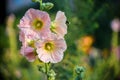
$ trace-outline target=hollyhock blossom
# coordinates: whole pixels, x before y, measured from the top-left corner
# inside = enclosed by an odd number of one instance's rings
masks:
[[[51,63],[55,63],[60,62],[63,58],[64,53],[63,55],[63,53],[66,49],[67,48],[66,43],[64,39],[60,39],[59,37],[59,40],[56,36],[52,35],[53,36],[49,37],[45,40],[38,41],[36,44],[36,49],[37,47],[36,51],[40,60],[46,63],[51,62]]]
[[[40,39],[39,35],[30,29],[26,29],[25,31],[24,29],[20,31],[19,39],[22,43],[22,44],[27,46],[28,45],[32,47],[33,47],[33,45],[36,41]]]
[[[34,61],[36,59],[36,55],[35,55],[35,46],[34,45],[35,44],[35,38],[34,38],[35,37],[34,34],[32,36],[30,30],[28,30],[28,32],[26,32],[26,34],[24,33],[24,31],[20,31],[20,35],[19,35],[19,38],[22,43],[22,47],[21,47],[21,54],[27,58],[27,60],[31,62]],[[29,32],[29,33],[28,32]]]
[[[114,19],[111,23],[111,27],[113,31],[118,32],[120,31],[120,20],[118,19]]]
[[[67,32],[66,18],[65,14],[63,13],[65,12],[59,11],[58,10],[55,20],[52,22],[51,27],[51,31],[55,33],[55,35],[56,33],[59,38],[63,38],[64,36]]]
[[[38,33],[40,37],[43,38],[47,36],[49,34],[50,30],[50,23],[51,23],[50,19],[49,14],[43,11],[38,10],[36,9],[32,9],[32,8],[28,10],[20,21],[20,24],[18,26],[20,29],[25,31],[26,32],[25,30],[30,29],[37,33],[37,35]]]
[[[36,58],[35,49],[31,47],[26,46],[28,47],[22,46],[21,50],[21,54],[26,57],[27,60],[31,62],[33,62]]]

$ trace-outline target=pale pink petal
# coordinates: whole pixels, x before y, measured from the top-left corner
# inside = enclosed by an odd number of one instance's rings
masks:
[[[66,23],[66,17],[64,13],[65,12],[59,11],[58,11],[56,16],[55,21],[62,24],[62,23]],[[67,28],[67,26],[64,27]]]
[[[36,51],[38,54],[38,58],[42,61],[46,63],[50,62],[50,58],[51,58],[50,54],[43,49],[41,48],[39,49],[36,50]]]
[[[61,39],[55,41],[55,46],[56,48],[52,54],[51,52],[51,56],[53,60],[53,61],[50,62],[52,63],[56,63],[60,62],[63,58],[64,53],[62,53],[66,50],[67,46],[65,40]]]
[[[55,45],[57,49],[58,48],[62,50],[64,50],[61,52],[65,51],[67,48],[67,47],[66,43],[64,39],[59,39],[55,41]]]
[[[30,17],[26,15],[24,16],[23,17],[20,21],[20,24],[18,24],[19,29],[20,28],[31,27],[30,23],[31,19],[29,18]]]
[[[55,27],[55,32],[57,33],[58,37],[63,38],[66,33],[67,35],[67,28],[66,21],[66,17],[64,13],[65,12],[59,11],[58,11],[55,19],[54,23],[53,23]]]
[[[39,34],[38,34],[31,29],[21,28],[21,32],[22,30],[25,35],[25,38],[33,40],[37,40],[41,38],[40,37]]]
[[[40,40],[40,38],[38,34],[32,30],[30,29],[26,29],[22,28],[20,32],[19,38],[22,43],[22,46],[23,44],[26,48],[28,46],[31,41],[37,42],[35,41]]]
[[[59,38],[63,38],[66,33],[67,35],[67,29],[63,28],[59,26],[57,27],[56,28],[57,33],[58,37]],[[61,24],[61,26],[62,26],[62,25]]]
[[[38,48],[39,49],[44,47],[44,40],[38,40],[35,44],[36,48]]]
[[[63,58],[64,53],[63,52],[62,50],[59,49],[57,50],[54,52],[49,54],[51,54],[51,58],[52,58],[50,62],[52,63],[56,63],[60,62]]]
[[[21,49],[21,54],[26,57],[28,61],[33,62],[36,58],[34,51],[34,48],[28,47],[24,47],[24,45]]]

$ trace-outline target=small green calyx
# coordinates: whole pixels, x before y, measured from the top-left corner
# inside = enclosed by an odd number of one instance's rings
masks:
[[[43,22],[39,20],[35,20],[33,23],[33,28],[36,30],[40,30],[43,26]]]
[[[52,22],[50,29],[52,32],[56,34],[57,33],[56,30],[55,24],[56,23]]]
[[[44,10],[49,10],[53,8],[54,6],[54,4],[49,2],[45,3],[42,3],[42,6]]]
[[[54,70],[50,69],[52,70],[48,71],[48,79],[51,80],[55,80],[56,72],[55,74]]]
[[[48,42],[48,43],[45,44],[45,50],[49,51],[53,50],[54,46],[53,43]]]

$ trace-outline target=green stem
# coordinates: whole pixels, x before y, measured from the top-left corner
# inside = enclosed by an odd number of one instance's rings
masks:
[[[117,47],[118,45],[118,32],[113,32],[112,37],[112,47]]]
[[[49,80],[48,72],[50,71],[50,64],[49,63],[45,63],[45,68],[46,72],[45,73],[47,77],[47,80]]]
[[[48,72],[48,70],[47,66],[48,68],[47,63],[45,63],[45,68],[46,72],[45,72],[47,79],[48,80],[48,74],[47,76]]]
[[[42,0],[40,0],[40,10],[44,9],[42,7]]]

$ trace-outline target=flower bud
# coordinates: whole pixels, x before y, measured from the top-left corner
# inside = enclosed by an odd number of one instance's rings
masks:
[[[79,74],[85,71],[85,68],[82,66],[76,66],[75,71],[78,75]]]
[[[51,69],[48,73],[49,78],[48,76],[49,79],[47,80],[55,80],[56,72],[55,74],[54,70]]]
[[[76,75],[77,73],[76,80],[80,80],[84,77],[84,73],[85,69],[83,66],[76,66],[75,69]]]
[[[38,66],[38,70],[41,72],[45,73],[46,71],[44,67],[39,65]]]
[[[43,3],[42,6],[44,10],[49,10],[53,8],[54,4],[49,2],[45,3]]]
[[[55,71],[51,69],[48,73],[49,76],[55,76],[57,74],[54,72]]]

